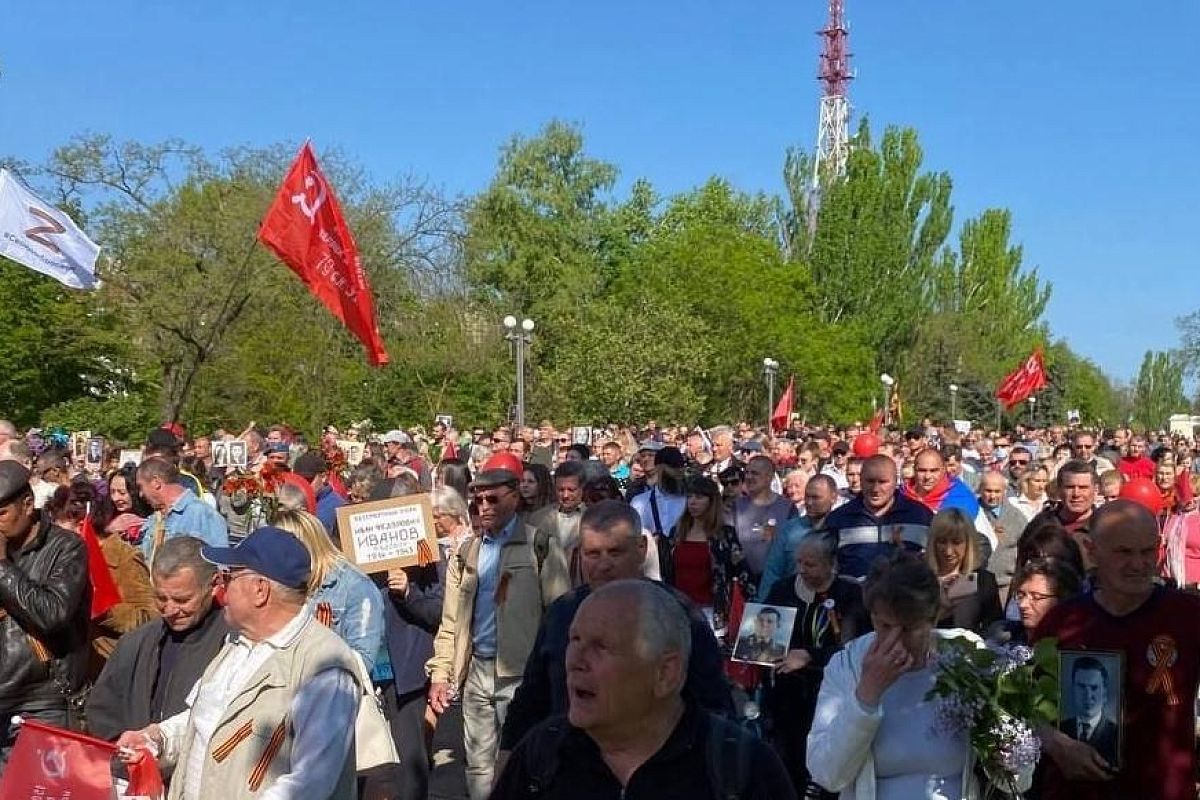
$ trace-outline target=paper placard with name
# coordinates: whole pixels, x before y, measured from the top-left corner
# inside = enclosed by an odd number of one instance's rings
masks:
[[[419,544],[426,541],[427,553],[436,558],[438,547],[432,512],[432,503],[428,494],[418,494],[340,507],[337,512],[343,554],[366,573],[377,573],[398,568],[417,565],[420,561]]]

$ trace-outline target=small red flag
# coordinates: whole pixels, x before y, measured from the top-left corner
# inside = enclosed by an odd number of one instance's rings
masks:
[[[139,758],[126,764],[129,780],[123,796],[127,798],[149,798],[149,800],[163,800],[165,793],[164,783],[156,760],[146,748],[138,748]]]
[[[1048,380],[1044,365],[1042,351],[1038,348],[1015,370],[1004,378],[995,395],[1004,405],[1007,410],[1028,398],[1048,384]]]
[[[780,398],[773,412],[770,422],[773,431],[786,431],[790,422],[794,404],[794,375],[789,378],[789,383],[784,393]]]
[[[32,720],[24,720],[21,725],[7,764],[0,779],[0,798],[70,798],[74,800],[112,800],[113,790],[110,762],[116,748],[112,744],[77,732],[61,729]]]
[[[123,600],[120,590],[109,570],[98,539],[93,527],[91,515],[84,517],[80,530],[80,534],[84,541],[87,552],[89,577],[92,586],[91,607],[91,619],[98,619]]]
[[[870,433],[877,434],[884,424],[886,414],[885,409],[880,408],[874,414],[867,426]]]
[[[258,239],[298,275],[312,294],[320,300],[365,346],[369,362],[376,366],[387,364],[389,359],[377,325],[372,293],[354,241],[332,188],[321,171],[310,143],[306,142],[288,172],[258,231]]]

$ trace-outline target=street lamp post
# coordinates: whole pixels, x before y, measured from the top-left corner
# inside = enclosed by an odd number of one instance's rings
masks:
[[[891,412],[891,390],[896,380],[887,373],[880,374],[880,380],[884,387],[883,403],[884,419],[884,424],[891,424],[890,414]]]
[[[767,424],[769,430],[771,427],[771,418],[774,412],[774,402],[775,380],[780,365],[778,361],[769,357],[763,358],[763,373],[766,379],[768,394]]]
[[[507,331],[505,338],[513,344],[515,352],[516,370],[516,424],[518,428],[523,428],[525,424],[525,367],[526,349],[532,340],[532,335],[535,325],[531,319],[526,318],[521,321],[518,329],[518,321],[515,316],[509,315],[503,319],[503,325]]]
[[[1035,407],[1038,399],[1034,396],[1030,396],[1028,399],[1029,409],[1030,425],[1034,427],[1035,411]]]
[[[951,419],[953,420],[957,418],[956,409],[956,399],[959,387],[953,383],[948,386],[950,392],[951,402]]]

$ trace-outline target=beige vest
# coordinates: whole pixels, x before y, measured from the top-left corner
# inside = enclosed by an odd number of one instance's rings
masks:
[[[273,654],[231,700],[212,737],[205,755],[200,794],[203,798],[234,800],[257,797],[272,785],[277,778],[291,771],[291,749],[295,734],[289,712],[296,691],[317,673],[334,666],[342,667],[358,680],[352,652],[339,636],[310,618],[291,645]],[[180,800],[187,779],[188,759],[196,729],[190,723],[180,749],[167,800]],[[335,791],[327,797],[312,800],[353,800],[357,797],[355,767],[355,750],[352,744]],[[228,643],[209,666],[200,680],[202,686],[233,648]],[[348,735],[344,730],[335,735]]]

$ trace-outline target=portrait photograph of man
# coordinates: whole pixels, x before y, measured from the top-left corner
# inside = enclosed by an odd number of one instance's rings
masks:
[[[795,621],[796,609],[792,608],[770,606],[756,603],[749,603],[745,607],[732,659],[741,662],[768,665],[774,665],[785,659]]]
[[[1059,729],[1072,738],[1090,745],[1114,768],[1119,768],[1121,751],[1121,687],[1123,683],[1123,659],[1121,653],[1093,651],[1061,651],[1060,656],[1059,699]]]

